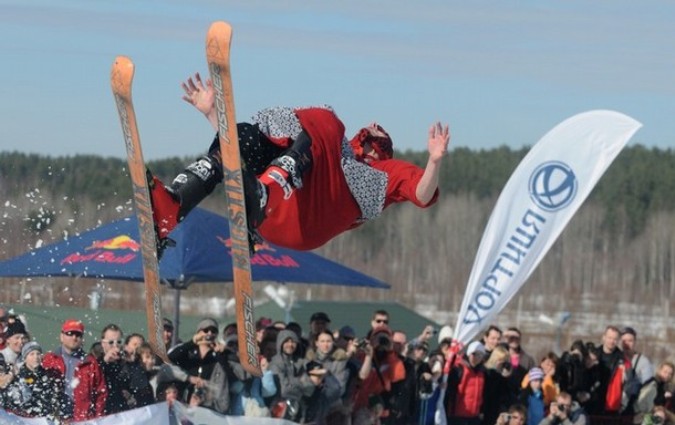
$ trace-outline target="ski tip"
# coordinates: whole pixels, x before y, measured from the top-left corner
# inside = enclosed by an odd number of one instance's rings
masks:
[[[113,92],[120,95],[129,97],[131,93],[131,85],[134,73],[134,65],[131,59],[125,56],[117,56],[114,61],[111,70],[111,75],[110,79]]]
[[[218,21],[213,23],[212,23],[207,33],[206,42],[206,48],[207,60],[210,62],[214,62],[223,65],[229,63],[229,53],[232,35],[232,28],[230,24],[222,21]]]

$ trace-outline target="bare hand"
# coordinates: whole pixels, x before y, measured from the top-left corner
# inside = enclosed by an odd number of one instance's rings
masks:
[[[448,125],[443,126],[439,121],[429,128],[428,151],[430,160],[435,161],[433,162],[439,161],[447,154],[450,137],[449,129]]]
[[[210,114],[214,111],[214,102],[215,96],[212,81],[209,79],[206,80],[206,84],[203,83],[200,74],[196,72],[194,79],[190,76],[186,81],[181,84],[185,94],[181,99],[194,106],[199,111],[208,116]]]

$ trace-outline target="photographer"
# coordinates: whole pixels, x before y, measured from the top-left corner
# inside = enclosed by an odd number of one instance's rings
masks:
[[[393,348],[392,331],[386,326],[381,326],[373,329],[363,349],[362,365],[358,375],[361,383],[354,396],[354,416],[359,416],[363,414],[362,410],[371,410],[373,397],[378,396],[382,399],[384,410],[380,413],[381,418],[391,418],[386,420],[390,423],[396,423],[396,419],[401,417],[400,405],[399,401],[401,395],[397,390],[406,377],[405,365]]]
[[[540,425],[554,425],[558,424],[565,425],[586,425],[588,422],[588,418],[577,402],[573,402],[571,395],[565,392],[562,392],[556,397],[556,401],[551,403],[549,416],[543,419],[540,423]]]
[[[519,404],[515,404],[510,407],[507,412],[501,413],[498,417],[495,425],[524,425],[526,420],[527,413],[527,409],[523,405]]]
[[[185,371],[189,375],[188,382],[187,395],[184,399],[189,401],[189,405],[205,407],[225,415],[230,407],[229,388],[229,382],[240,378],[235,377],[233,370],[223,352],[224,346],[217,346],[216,339],[218,332],[218,324],[214,319],[206,318],[199,322],[197,329],[191,340],[176,346],[168,355],[171,362]]]

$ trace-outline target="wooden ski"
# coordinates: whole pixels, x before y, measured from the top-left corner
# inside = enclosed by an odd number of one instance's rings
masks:
[[[239,145],[235,115],[234,102],[230,69],[230,50],[232,31],[231,26],[224,22],[215,22],[209,28],[206,39],[206,53],[209,71],[214,86],[216,107],[218,114],[218,127],[224,177],[224,183],[229,220],[236,306],[239,350],[241,364],[250,373],[258,376],[262,375],[258,358],[258,348],[254,318],[250,255],[249,251],[247,219]]]
[[[132,183],[135,208],[139,226],[141,252],[144,274],[146,297],[146,311],[149,342],[156,354],[165,361],[168,360],[162,336],[161,302],[159,268],[157,254],[157,244],[153,218],[153,212],[142,151],[132,99],[132,85],[134,73],[134,63],[126,56],[117,56],[112,66],[110,81],[122,128],[126,148],[129,171]]]

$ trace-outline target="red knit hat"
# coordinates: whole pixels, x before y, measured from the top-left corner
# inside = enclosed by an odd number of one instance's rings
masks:
[[[393,143],[388,133],[377,123],[373,123],[367,127],[362,128],[352,139],[350,142],[351,147],[355,154],[357,160],[363,161],[364,157],[363,148],[366,143],[370,143],[372,147],[378,155],[380,160],[389,159],[393,158]]]

